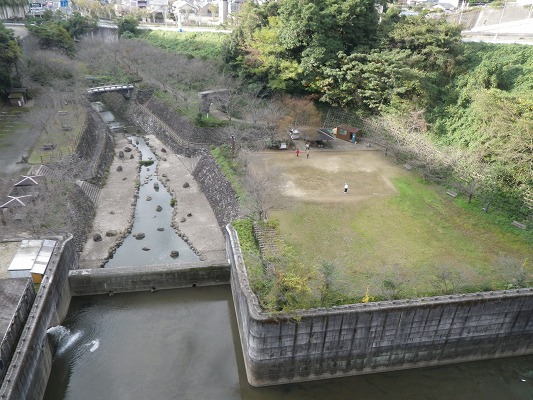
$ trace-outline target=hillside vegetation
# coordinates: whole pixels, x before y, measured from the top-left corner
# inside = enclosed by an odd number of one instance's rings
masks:
[[[485,209],[498,209],[509,217],[531,224],[533,201],[533,87],[532,72],[533,48],[526,46],[463,44],[461,38],[460,27],[440,19],[429,19],[422,17],[400,17],[397,9],[392,7],[379,17],[370,0],[350,0],[345,2],[285,0],[261,5],[248,3],[240,15],[240,26],[235,29],[224,51],[225,62],[248,81],[262,86],[264,91],[305,94],[322,103],[358,115],[363,124],[370,116],[376,128],[371,134],[382,133],[393,116],[397,128],[407,130],[420,147],[412,152],[429,165],[427,146],[457,152],[453,160],[437,174],[424,174],[482,200]],[[380,138],[395,146],[398,141],[395,127]]]

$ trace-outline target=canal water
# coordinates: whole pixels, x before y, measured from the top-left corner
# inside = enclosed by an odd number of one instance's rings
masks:
[[[260,388],[254,388],[247,383],[231,294],[230,286],[219,286],[162,291],[118,294],[111,296],[73,297],[66,319],[62,325],[50,331],[51,339],[58,342],[44,400],[168,400],[172,399],[195,400],[309,400],[314,399],[431,400],[533,400],[533,356],[510,358],[336,379]],[[161,263],[160,254],[167,255],[177,244],[162,239],[154,234],[169,216],[154,210],[157,205],[170,204],[170,197],[159,181],[159,191],[153,190],[156,179],[153,167],[143,167],[140,180],[142,184],[132,233],[143,230],[147,237],[140,241],[130,236],[106,267],[122,265],[147,265]],[[152,157],[142,138],[131,138],[143,153],[143,159]],[[139,242],[158,250],[138,253]],[[180,259],[187,257],[184,250],[180,250]]]
[[[143,137],[144,131],[139,127],[128,127],[128,122],[113,113],[102,102],[92,102],[91,106],[116,135],[123,135],[124,131],[132,130],[140,136],[128,136],[131,145],[136,147],[141,155],[141,160],[152,164],[142,165],[139,174],[139,184],[138,199],[135,207],[133,224],[131,234],[126,237],[121,245],[105,265],[106,268],[129,266],[157,265],[193,262],[200,259],[190,247],[175,231],[171,225],[173,216],[172,197],[163,184],[156,173],[158,160]],[[178,256],[170,256],[173,250],[178,252]]]
[[[157,265],[172,263],[181,263],[199,261],[198,257],[185,241],[176,233],[171,225],[173,209],[171,205],[172,197],[155,173],[157,165],[157,159],[143,138],[133,136],[129,138],[132,144],[136,146],[141,153],[142,161],[153,161],[153,165],[146,165],[141,167],[139,182],[140,186],[136,205],[134,222],[131,233],[116,251],[113,257],[105,264],[106,268],[122,266],[130,266]],[[180,253],[177,258],[170,255],[171,250],[176,250]],[[145,235],[143,239],[139,240],[133,236],[141,233]]]
[[[66,333],[59,344],[44,400],[144,399],[157,400],[182,399],[256,400],[359,399],[386,400],[395,399],[490,400],[533,399],[533,356],[512,358],[437,367],[261,388],[254,388],[247,384],[229,285],[217,287],[170,290],[151,293],[131,293],[112,296],[93,296],[73,298],[67,318],[64,322]]]

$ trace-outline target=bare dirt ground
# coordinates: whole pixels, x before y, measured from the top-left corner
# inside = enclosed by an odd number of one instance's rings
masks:
[[[325,149],[310,148],[309,158],[304,150],[297,157],[294,150],[270,151],[252,154],[252,158],[256,168],[267,168],[272,165],[281,174],[279,183],[283,195],[290,200],[329,204],[338,203],[355,203],[375,197],[384,197],[393,195],[397,192],[390,180],[405,173],[403,169],[394,163],[375,147],[368,147],[363,143],[355,145],[338,140],[331,144],[331,148]],[[344,193],[344,183],[348,183],[348,192]],[[298,148],[305,149],[304,144],[297,144]]]

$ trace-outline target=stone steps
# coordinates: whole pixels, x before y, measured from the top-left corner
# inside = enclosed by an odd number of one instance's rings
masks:
[[[254,224],[254,234],[258,242],[260,250],[262,254],[267,256],[271,254],[279,254],[280,249],[279,245],[282,241],[281,238],[276,230],[271,228],[260,226],[258,224]]]
[[[85,181],[78,180],[76,183],[94,204],[97,204],[98,200],[101,190],[101,188],[95,185],[89,183]]]
[[[55,179],[59,180],[64,178],[64,177],[60,171],[51,169],[45,165],[35,165],[30,168],[29,175],[42,176],[43,176],[50,179]]]

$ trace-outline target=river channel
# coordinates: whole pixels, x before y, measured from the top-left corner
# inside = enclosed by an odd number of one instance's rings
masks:
[[[309,399],[414,400],[430,399],[439,400],[533,400],[533,356],[508,358],[428,368],[260,388],[254,388],[247,383],[230,286],[217,286],[163,291],[119,294],[112,296],[90,296],[73,298],[66,318],[59,330],[58,343],[44,400],[168,400],[173,399],[216,400],[305,400]],[[155,165],[141,170],[141,187],[133,232],[143,228],[149,237],[167,218],[162,211],[154,214],[156,204],[170,204],[170,196],[155,200],[162,190],[154,191]],[[139,241],[129,237],[124,243],[124,251],[118,250],[106,267],[125,265],[147,265],[160,263],[161,252],[166,255],[178,244],[155,238],[156,244],[143,240],[143,246],[157,246],[158,251],[144,251],[137,264],[131,264],[140,257],[130,249],[139,247]],[[144,151],[145,143],[137,138],[131,138],[147,158],[153,157]],[[141,220],[147,220],[147,225],[137,226]],[[188,257],[180,249],[180,257]],[[152,196],[152,201],[146,201],[146,196]]]

